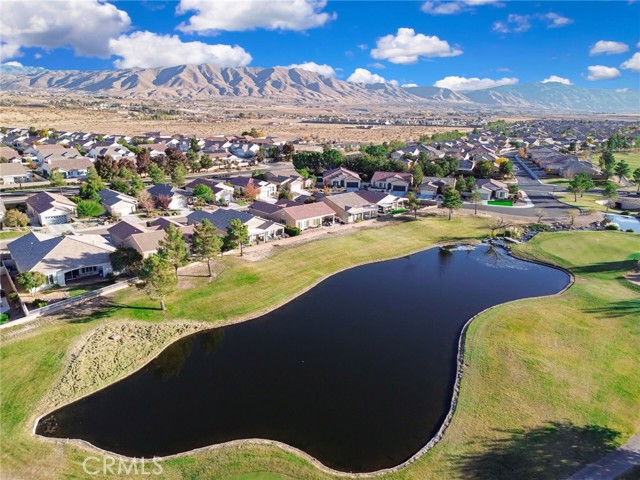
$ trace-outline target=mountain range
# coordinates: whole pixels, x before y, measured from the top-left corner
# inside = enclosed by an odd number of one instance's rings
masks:
[[[631,113],[640,111],[640,92],[621,92],[554,83],[539,83],[497,87],[467,92],[458,92],[443,88],[424,86],[402,88],[389,83],[367,85],[347,82],[302,69],[281,67],[263,68],[254,67],[223,68],[205,64],[158,68],[143,68],[96,71],[76,71],[28,70],[2,65],[0,69],[0,89],[7,91],[42,90],[67,90],[134,99],[147,98],[160,100],[183,99],[260,98],[288,102],[373,103],[425,103],[435,106],[467,108],[484,108],[548,110],[558,111]]]

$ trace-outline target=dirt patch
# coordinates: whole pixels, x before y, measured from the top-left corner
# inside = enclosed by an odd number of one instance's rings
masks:
[[[175,321],[152,324],[143,322],[121,321],[100,326],[78,340],[68,355],[67,366],[60,379],[43,399],[38,411],[42,413],[59,407],[64,404],[87,395],[136,371],[161,352],[164,348],[177,339],[211,327],[210,323],[187,321]]]

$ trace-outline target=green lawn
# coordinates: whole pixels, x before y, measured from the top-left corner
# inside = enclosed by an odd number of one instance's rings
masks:
[[[497,200],[487,201],[488,205],[504,206],[508,206],[509,207],[513,206],[513,202],[511,201],[510,201]]]
[[[22,236],[29,232],[26,228],[25,230],[10,231],[4,230],[6,231],[0,231],[0,240],[14,239]]]
[[[632,152],[614,152],[614,156],[616,161],[625,160],[630,166],[632,173],[636,168],[640,168],[640,151],[636,151]]]
[[[443,440],[428,454],[400,472],[385,478],[409,479],[472,478],[562,478],[622,442],[640,428],[638,371],[640,290],[621,278],[640,251],[640,236],[618,232],[541,233],[531,242],[516,246],[518,254],[535,259],[550,261],[571,269],[576,274],[576,284],[560,296],[519,301],[495,308],[474,321],[469,329],[459,407]],[[223,259],[224,272],[212,283],[197,278],[188,290],[170,299],[166,318],[155,310],[121,309],[89,321],[51,324],[18,339],[5,339],[0,352],[2,383],[0,421],[3,448],[0,454],[3,478],[83,478],[81,463],[88,451],[72,445],[56,445],[35,439],[30,433],[40,400],[60,376],[69,347],[83,334],[114,317],[127,317],[158,321],[164,318],[222,319],[251,315],[292,296],[329,273],[362,262],[404,254],[448,238],[471,239],[487,234],[482,219],[455,217],[453,222],[429,218],[294,246],[260,262],[244,262],[232,257]],[[248,446],[218,449],[164,462],[165,478],[207,478],[243,480],[308,479],[331,478],[297,456],[274,447]],[[137,292],[126,289],[116,300],[135,307],[152,304]]]
[[[606,199],[602,195],[585,193],[581,196],[577,195],[577,201],[574,201],[574,193],[565,192],[563,193],[556,193],[555,196],[561,201],[572,206],[574,206],[587,211],[598,211],[603,212],[607,211],[607,207],[595,202],[599,201],[603,201]],[[609,208],[608,211],[614,213],[620,211],[614,208]]]

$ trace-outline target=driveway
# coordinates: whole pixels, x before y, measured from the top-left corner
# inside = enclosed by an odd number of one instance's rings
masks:
[[[636,435],[630,439],[628,443],[624,445],[617,450],[602,458],[596,462],[585,467],[566,480],[613,480],[619,477],[637,465],[640,465],[640,435]]]

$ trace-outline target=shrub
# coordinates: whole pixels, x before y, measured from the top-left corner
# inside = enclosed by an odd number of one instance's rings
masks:
[[[603,228],[606,230],[619,230],[619,226],[618,225],[614,223],[610,223]]]
[[[37,299],[32,302],[32,308],[37,308],[35,309],[41,308],[48,305],[48,302],[45,300],[41,299]]]
[[[626,229],[625,232],[632,233],[634,233],[634,230],[632,229]]]
[[[6,323],[9,319],[9,314],[5,313],[1,313],[3,314],[0,314],[0,324],[2,324]]]
[[[285,226],[285,230],[284,228],[285,234],[287,234],[289,236],[297,236],[301,234],[301,229],[297,227]]]
[[[533,231],[546,231],[550,230],[551,227],[548,225],[540,223],[536,223],[528,225],[528,228]]]
[[[105,211],[101,204],[92,200],[81,200],[77,205],[77,213],[78,217],[82,218],[89,217],[97,217],[103,214]]]

